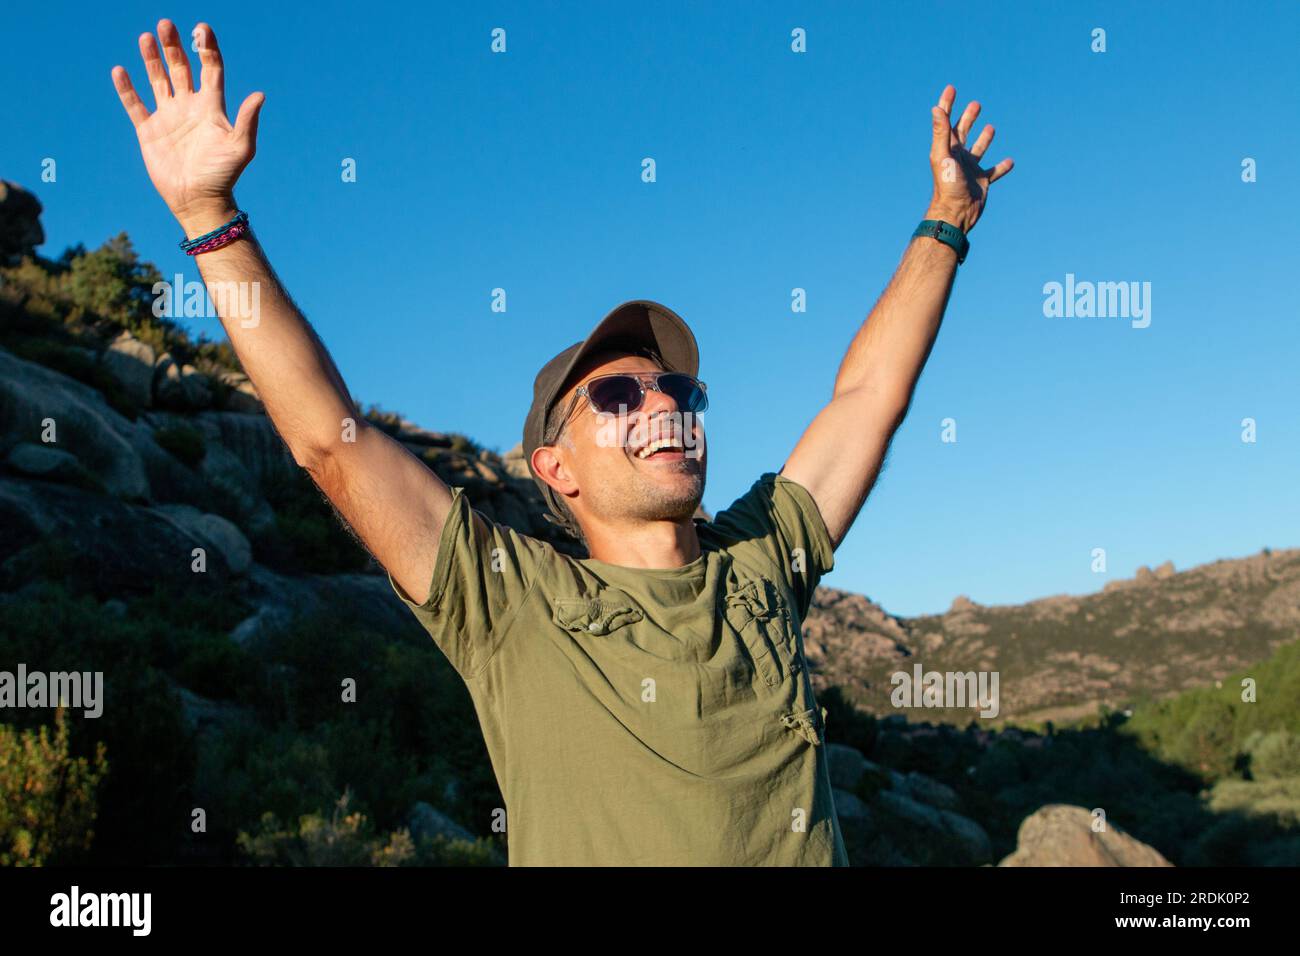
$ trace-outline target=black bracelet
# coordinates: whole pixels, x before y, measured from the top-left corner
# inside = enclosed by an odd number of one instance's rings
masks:
[[[952,247],[957,253],[957,262],[959,266],[964,261],[969,250],[970,244],[964,232],[956,226],[937,220],[923,220],[914,232],[912,237],[931,237]]]

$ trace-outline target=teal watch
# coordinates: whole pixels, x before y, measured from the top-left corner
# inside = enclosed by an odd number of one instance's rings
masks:
[[[964,261],[969,250],[970,244],[964,232],[960,229],[948,223],[937,220],[923,220],[914,232],[912,237],[931,237],[952,247],[956,252],[958,266]]]

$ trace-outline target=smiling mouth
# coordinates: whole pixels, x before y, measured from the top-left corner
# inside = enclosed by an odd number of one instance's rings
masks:
[[[680,460],[685,457],[685,448],[681,441],[675,438],[663,438],[649,443],[633,453],[633,457],[642,460]]]

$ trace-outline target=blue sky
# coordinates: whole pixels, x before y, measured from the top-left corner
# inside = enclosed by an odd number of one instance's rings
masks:
[[[1097,590],[1107,580],[1171,558],[1178,567],[1300,544],[1300,444],[1297,183],[1300,5],[1013,3],[301,4],[25,4],[9,11],[0,80],[8,91],[0,175],[33,188],[45,206],[46,255],[125,231],[164,274],[198,275],[176,245],[181,233],[150,185],[108,72],[124,64],[151,107],[135,38],[167,15],[186,33],[202,18],[213,23],[225,53],[231,111],[253,89],[266,92],[257,156],[236,190],[279,274],[326,342],[356,396],[504,452],[518,442],[536,370],[622,300],[647,296],[673,306],[695,329],[710,390],[708,509],[718,511],[783,461],[829,393],[843,352],[892,272],[929,198],[928,110],[948,81],[999,130],[989,158],[1015,157],[1016,170],[996,186],[957,281],[944,326],[885,471],[824,583],[869,595],[895,614],[941,612],[958,593],[989,604]],[[1081,280],[1151,282],[1151,327],[1136,330],[1123,318],[1045,318],[1043,284]],[[792,288],[807,289],[808,313],[790,312]],[[492,28],[507,30],[507,53],[489,52]],[[808,53],[790,52],[792,28],[807,30]],[[507,314],[489,311],[494,287],[507,289]],[[39,181],[43,158],[57,159],[57,182]],[[641,159],[655,158],[658,182],[641,182]],[[341,182],[342,158],[357,160],[357,183]],[[1106,29],[1107,53],[1090,52],[1093,28]],[[1244,157],[1257,160],[1258,182],[1240,181]],[[1240,441],[1244,417],[1257,420],[1258,442]],[[941,442],[941,420],[956,419],[957,443]],[[1096,547],[1107,549],[1107,574],[1090,570]],[[215,319],[192,327],[219,336]]]

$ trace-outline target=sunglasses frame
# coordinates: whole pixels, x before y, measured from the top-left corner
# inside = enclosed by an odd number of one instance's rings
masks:
[[[616,414],[612,412],[605,412],[598,408],[588,389],[593,383],[613,378],[634,378],[639,386],[639,399],[636,405],[627,408],[626,412],[633,412],[641,408],[644,404],[647,391],[647,380],[649,380],[649,390],[660,391],[659,381],[663,376],[670,375],[683,377],[695,383],[704,395],[704,411],[708,406],[707,384],[701,380],[684,372],[661,371],[640,373],[628,372],[611,373],[592,378],[577,388],[568,409],[556,430],[556,438],[560,435],[584,397],[594,414]]]

